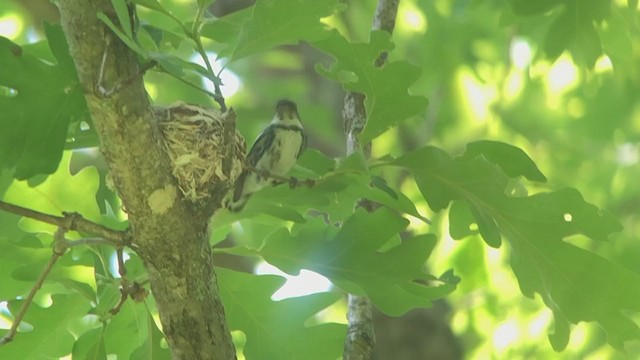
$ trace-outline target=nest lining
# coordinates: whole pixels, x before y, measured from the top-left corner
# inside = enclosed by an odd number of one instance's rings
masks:
[[[246,147],[244,139],[235,128],[235,112],[231,109],[225,114],[216,109],[209,109],[194,105],[182,103],[178,103],[167,107],[158,107],[154,110],[162,133],[162,141],[172,163],[172,171],[177,180],[183,196],[193,202],[209,198],[216,185],[222,182],[232,183],[240,175]],[[230,169],[225,170],[223,165],[228,141],[226,137],[233,139],[234,143]],[[229,131],[229,126],[225,129],[225,120],[234,122],[230,134],[225,136],[225,130]]]

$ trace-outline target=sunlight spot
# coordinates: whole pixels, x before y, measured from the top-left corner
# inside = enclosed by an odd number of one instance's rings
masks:
[[[158,93],[158,91],[157,86],[151,83],[145,82],[145,87],[147,91],[147,92],[152,99],[154,99],[157,97]]]
[[[500,325],[496,330],[493,335],[493,343],[498,351],[503,351],[510,346],[511,342],[512,343],[518,339],[520,335],[520,330],[515,322],[507,322]]]
[[[569,99],[567,103],[567,109],[566,107],[567,112],[571,117],[576,119],[584,116],[586,111],[585,110],[585,106],[583,101],[578,97],[574,97],[570,99]]]
[[[589,334],[588,327],[584,322],[571,327],[571,332],[569,342],[566,348],[572,349],[576,349],[583,348],[589,339]]]
[[[507,101],[512,101],[517,100],[520,96],[525,84],[523,76],[521,72],[515,69],[511,69],[508,74],[504,83],[503,92],[504,99]]]
[[[470,71],[462,70],[459,74],[460,87],[465,93],[465,97],[468,105],[469,117],[479,123],[484,123],[487,121],[490,114],[490,104],[495,100],[496,92],[492,87],[481,83]]]
[[[478,227],[477,223],[471,223],[469,226],[469,230],[474,231],[478,231],[479,228]]]
[[[420,9],[416,7],[414,3],[402,2],[401,3],[398,16],[401,20],[397,22],[397,26],[401,31],[418,33],[422,34],[426,32],[427,28],[427,24],[426,17]]]
[[[625,166],[632,166],[638,163],[640,157],[639,152],[639,148],[637,144],[629,143],[625,143],[617,146],[617,154],[616,159],[619,164]]]
[[[11,326],[12,322],[7,315],[9,314],[8,305],[7,307],[8,303],[7,301],[4,301],[0,302],[0,329],[9,329]]]
[[[109,264],[110,271],[115,277],[119,277],[119,270],[116,252],[114,252],[110,259]],[[130,256],[126,251],[124,252],[123,253],[123,261],[126,262],[130,257]]]
[[[532,50],[529,44],[526,40],[522,38],[517,37],[511,42],[510,51],[510,56],[511,60],[515,67],[521,69],[525,69],[530,64],[532,57]]]
[[[552,65],[546,77],[548,90],[552,96],[549,97],[553,98],[562,93],[566,92],[577,85],[578,80],[578,72],[575,65],[573,63],[567,56],[562,56]]]
[[[23,23],[17,14],[10,13],[0,18],[0,35],[10,39],[14,39],[22,32],[23,28]]]
[[[221,88],[222,93],[225,98],[229,98],[235,94],[240,88],[240,79],[235,73],[228,69],[224,69],[220,74],[220,77],[223,84]],[[214,72],[217,74],[220,72],[221,68],[220,64],[215,61],[217,54],[211,52],[207,52],[210,61]],[[214,92],[214,87],[211,81],[202,77],[202,82],[205,88],[210,92]],[[205,67],[204,61],[198,54],[194,54],[191,58],[190,61],[198,64]]]
[[[596,62],[594,68],[594,72],[597,73],[602,73],[611,72],[613,71],[613,67],[612,63],[610,59],[607,55],[603,54],[596,60]]]
[[[567,222],[572,222],[572,215],[570,213],[566,213],[562,216],[564,217],[564,221]]]
[[[540,311],[538,315],[533,319],[529,322],[528,331],[528,335],[533,338],[538,338],[544,336],[547,331],[549,324],[551,320],[551,311]]]
[[[301,270],[299,275],[295,276],[290,275],[283,272],[274,266],[262,261],[257,266],[254,273],[262,275],[265,274],[278,275],[287,279],[286,283],[277,291],[272,296],[272,300],[280,300],[293,297],[297,297],[321,292],[328,291],[332,285],[330,281],[321,275],[311,271],[305,270]]]
[[[246,344],[246,337],[245,333],[239,330],[234,330],[232,331],[231,332],[232,340],[238,351],[238,354],[236,354],[237,358],[237,360],[244,360],[245,358],[243,351]]]

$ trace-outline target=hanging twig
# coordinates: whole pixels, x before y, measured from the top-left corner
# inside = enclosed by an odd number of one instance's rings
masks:
[[[375,344],[375,335],[372,314],[372,306],[370,300],[365,296],[359,296],[348,294],[348,328],[343,358],[347,360],[367,360],[372,358]],[[365,95],[360,93],[350,92],[346,96],[342,114],[347,138],[347,157],[362,148],[365,156],[369,158],[371,151],[371,143],[360,145],[358,137],[365,127],[367,119],[366,109],[364,105]],[[394,29],[399,0],[379,0],[373,20],[372,30],[383,30],[392,33]],[[376,204],[363,198],[357,205],[371,212],[376,209]],[[374,64],[379,67],[383,66],[387,58],[387,52],[382,52]]]

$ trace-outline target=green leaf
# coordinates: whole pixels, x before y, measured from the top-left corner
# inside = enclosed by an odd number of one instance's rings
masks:
[[[338,358],[342,352],[344,338],[346,334],[346,326],[339,324],[324,324],[309,326],[304,325],[312,316],[337,301],[341,295],[333,293],[322,293],[276,301],[270,300],[273,293],[284,284],[284,279],[278,276],[267,275],[259,276],[238,272],[222,268],[216,268],[221,296],[229,324],[230,330],[241,330],[247,337],[244,354],[247,359],[269,359],[296,360],[300,359],[319,360]]]
[[[306,222],[305,218],[298,212],[294,210],[287,207],[279,206],[275,205],[270,202],[259,202],[261,203],[256,203],[252,206],[252,210],[259,213],[268,214],[274,217],[287,221],[291,221],[297,223],[302,223]]]
[[[52,306],[44,308],[32,303],[27,312],[24,321],[33,326],[33,331],[19,332],[9,346],[3,346],[0,351],[3,358],[10,359],[25,359],[60,358],[71,353],[75,339],[67,328],[68,322],[86,314],[90,307],[90,303],[79,295],[52,295]],[[25,300],[14,300],[9,302],[9,308],[12,314],[16,314]],[[0,337],[4,335],[8,330],[0,330]]]
[[[307,170],[310,170],[310,173],[316,176],[321,176],[335,169],[336,165],[336,161],[328,157],[321,152],[315,149],[307,149],[298,160],[297,165]]]
[[[496,141],[483,140],[474,142],[467,144],[465,152],[460,158],[463,160],[468,160],[477,156],[482,155],[488,160],[499,167],[504,173],[513,178],[523,176],[532,181],[546,182],[546,178],[538,168],[531,158],[521,149],[515,146]]]
[[[90,360],[106,360],[107,356],[105,348],[104,337],[104,328],[98,328],[87,331],[80,336],[73,346],[72,355],[73,359]]]
[[[331,33],[327,31],[327,26],[320,22],[320,19],[331,15],[339,9],[343,9],[338,0],[326,0],[322,1],[310,0],[258,0],[253,8],[251,17],[243,23],[240,34],[235,36],[237,40],[234,47],[230,47],[231,53],[222,52],[219,56],[230,56],[233,61],[254,53],[267,50],[279,45],[296,44],[300,41],[314,41],[326,38]]]
[[[495,246],[496,231],[509,241],[512,251],[511,265],[520,285],[521,290],[526,296],[533,297],[534,293],[539,293],[546,305],[554,311],[556,327],[555,333],[550,339],[557,350],[564,349],[568,340],[568,322],[596,321],[607,331],[609,343],[620,350],[626,340],[640,339],[640,328],[622,312],[628,310],[640,311],[640,304],[631,300],[640,297],[640,277],[595,254],[563,241],[568,236],[583,235],[595,240],[605,240],[611,233],[621,230],[619,222],[611,215],[584,201],[579,192],[573,189],[566,189],[524,197],[508,197],[505,192],[508,181],[503,172],[483,158],[477,157],[467,161],[453,159],[441,150],[430,147],[425,147],[399,158],[395,163],[407,167],[412,171],[420,189],[428,202],[435,209],[442,209],[455,200],[463,200],[470,206],[466,210],[457,205],[450,213],[450,217],[461,215],[462,219],[451,218],[451,222],[458,230],[458,235],[465,233],[461,229],[469,223],[471,212],[485,241]],[[490,223],[489,229],[482,230],[482,222]]]
[[[575,37],[576,28],[572,26],[572,18],[570,12],[565,10],[552,23],[548,31],[542,44],[543,49],[548,58],[554,60],[560,56],[564,50],[569,47]]]
[[[477,224],[470,207],[468,203],[460,200],[453,201],[449,210],[449,233],[453,239],[460,240],[464,238],[478,233]]]
[[[104,22],[114,33],[122,42],[126,44],[129,48],[145,58],[147,57],[145,50],[141,48],[131,36],[124,32],[117,26],[111,21],[111,19],[101,12],[97,13],[97,18]]]
[[[363,151],[357,151],[347,157],[340,160],[337,165],[336,172],[353,172],[368,173],[368,168],[367,164]]]
[[[397,61],[388,63],[381,68],[375,67],[375,61],[382,52],[391,50],[393,46],[390,35],[383,31],[375,31],[371,33],[370,43],[350,43],[335,30],[329,38],[319,41],[314,41],[312,45],[335,58],[335,62],[328,70],[319,64],[315,69],[322,75],[328,78],[341,83],[345,90],[360,92],[366,95],[365,105],[367,114],[367,124],[360,137],[361,142],[365,143],[378,136],[390,128],[411,117],[417,115],[426,110],[427,104],[427,99],[421,96],[410,95],[407,90],[421,75],[421,68],[412,65],[405,61]]]
[[[430,306],[432,300],[443,296],[453,290],[454,286],[450,284],[441,284],[437,287],[427,283],[432,277],[421,270],[435,243],[435,237],[431,235],[420,235],[407,240],[385,252],[378,252],[392,237],[402,231],[409,222],[389,210],[381,208],[372,213],[368,213],[360,209],[334,233],[322,220],[314,219],[301,226],[294,226],[291,233],[284,229],[269,236],[260,251],[265,260],[289,274],[297,274],[302,268],[315,271],[331,279],[334,283],[350,293],[366,294],[381,311],[394,316],[400,315],[413,308]]]
[[[138,5],[166,14],[168,13],[166,9],[156,0],[134,0],[133,2]]]
[[[147,353],[153,352],[158,354],[158,356],[164,356],[165,349],[161,349],[157,346],[158,340],[153,340],[149,343],[149,337],[157,336],[157,328],[149,313],[147,306],[143,303],[138,303],[128,300],[121,308],[117,316],[113,316],[107,324],[105,329],[104,338],[108,354],[115,354],[117,358],[130,359],[134,352],[140,354],[145,350],[141,348],[151,344],[152,348]]]
[[[120,26],[124,31],[127,37],[131,39],[133,38],[132,25],[129,11],[128,6],[126,0],[111,0],[112,5],[117,15]]]
[[[139,347],[134,350],[129,359],[132,360],[170,360],[173,359],[169,350],[161,347],[161,341],[164,336],[156,325],[154,320],[150,313],[147,313],[146,320],[147,332],[147,336],[143,343]]]
[[[562,54],[563,50],[570,50],[576,62],[588,67],[593,67],[597,59],[602,53],[602,48],[599,36],[595,29],[593,22],[595,20],[601,20],[605,17],[599,13],[597,9],[605,8],[597,4],[595,9],[589,6],[584,6],[582,2],[570,1],[562,13],[555,19],[547,32],[546,38],[543,43],[543,48],[545,52],[550,59],[555,59]]]
[[[542,14],[548,12],[554,8],[561,4],[561,2],[557,0],[538,0],[534,1],[526,0],[507,0],[510,6],[514,13],[518,15],[529,16]]]
[[[40,244],[36,246],[28,244],[35,241],[40,242],[35,236],[22,233],[21,238],[5,238],[4,235],[0,237],[0,273],[10,275],[17,269],[28,263],[36,264],[34,272],[42,271],[46,263],[51,256],[51,249],[47,248]],[[32,281],[18,279],[12,276],[4,276],[0,288],[0,301],[13,299],[19,296],[25,296],[28,291],[33,285]],[[3,230],[8,228],[3,226]]]
[[[215,1],[216,0],[197,0],[198,7],[201,8],[205,8],[207,7]]]
[[[253,8],[249,7],[226,15],[218,19],[213,20],[205,19],[202,24],[200,32],[201,36],[211,39],[219,43],[227,44],[227,47],[219,54],[231,54],[233,50],[233,47],[238,40],[238,34],[242,31],[243,23],[252,17]]]
[[[58,166],[64,147],[69,125],[73,121],[78,121],[86,115],[87,111],[82,89],[78,81],[74,65],[69,56],[68,48],[60,27],[54,26],[44,26],[52,53],[56,56],[57,64],[52,64],[42,61],[7,39],[0,36],[0,84],[14,90],[15,94],[8,96],[0,96],[0,104],[3,114],[0,118],[0,168],[15,168],[15,178],[24,179],[40,174],[51,174]]]

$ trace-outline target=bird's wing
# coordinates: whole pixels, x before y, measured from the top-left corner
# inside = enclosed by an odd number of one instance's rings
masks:
[[[302,139],[300,147],[298,152],[296,158],[299,158],[304,151],[306,150],[307,146],[307,136],[305,132],[303,131],[301,131]]]
[[[255,166],[259,160],[268,148],[272,146],[273,141],[275,137],[274,130],[273,126],[267,126],[260,134],[252,146],[246,158],[248,165]]]

